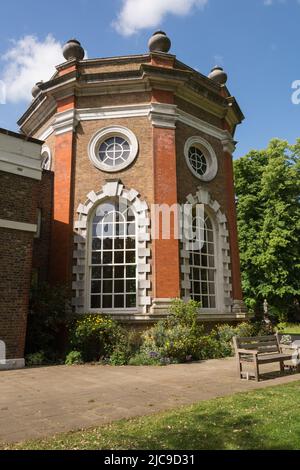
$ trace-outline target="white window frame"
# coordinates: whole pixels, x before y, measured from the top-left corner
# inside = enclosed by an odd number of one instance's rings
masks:
[[[202,249],[198,250],[189,250],[190,257],[193,254],[199,256],[201,260],[203,255],[207,257],[207,262],[212,256],[214,261],[214,267],[207,266],[202,265],[202,260],[198,266],[191,263],[189,258],[190,276],[190,282],[191,284],[190,295],[192,299],[198,294],[192,290],[195,283],[192,274],[193,269],[199,270],[199,281],[195,281],[200,284],[200,290],[198,296],[201,299],[199,300],[203,305],[203,297],[207,297],[209,306],[202,306],[201,310],[206,311],[216,311],[218,304],[218,277],[217,254],[217,243],[216,230],[211,216],[206,209],[204,214],[205,220],[204,230],[207,236],[207,231],[212,232],[213,238],[213,252],[211,256],[207,253],[201,253]],[[201,271],[206,271],[206,276],[208,280],[208,273],[213,271],[213,281],[209,282],[209,280],[205,281],[201,280]],[[206,296],[202,291],[202,283],[207,283],[208,292]],[[214,294],[209,294],[209,284],[213,282],[214,288]],[[215,307],[210,307],[211,297],[213,297],[215,302]],[[208,218],[212,228],[208,230],[206,222]],[[205,239],[206,243],[211,243],[206,240]],[[201,229],[201,233],[203,232]]]
[[[211,144],[201,137],[199,136],[193,136],[188,139],[185,144],[184,153],[187,165],[190,170],[194,176],[196,176],[199,180],[207,182],[212,181],[216,177],[218,170],[218,162],[216,154]],[[204,175],[199,175],[192,165],[190,161],[190,151],[191,147],[196,147],[202,152],[206,159],[207,163],[207,169]]]
[[[220,204],[212,196],[209,192],[200,186],[195,194],[189,194],[186,199],[188,203],[194,205],[199,204],[203,204],[206,211],[209,215],[213,224],[215,232],[215,242],[217,275],[216,279],[217,297],[217,301],[216,310],[208,309],[200,309],[199,313],[204,315],[205,318],[216,315],[220,316],[232,313],[232,308],[233,302],[232,289],[231,257],[229,236],[227,219],[226,215],[222,212]],[[181,284],[184,300],[191,300],[190,292],[191,286],[190,280],[189,249],[189,240],[183,240],[181,254],[182,261],[181,268],[182,279]]]
[[[133,132],[127,128],[122,126],[110,126],[97,131],[90,141],[88,148],[88,154],[91,162],[94,166],[100,170],[105,172],[112,173],[118,172],[123,170],[132,164],[136,158],[139,150],[139,146],[137,138]],[[130,149],[130,154],[127,160],[121,164],[116,166],[111,166],[104,163],[100,161],[98,154],[99,154],[99,150],[103,142],[112,137],[121,137],[129,143]]]
[[[94,250],[92,248],[93,238],[93,222],[95,214],[99,207],[107,202],[113,201],[113,198],[107,198],[95,207],[88,222],[88,252],[87,257],[88,261],[87,272],[87,286],[86,291],[87,295],[88,311],[92,313],[99,313],[99,311],[104,314],[125,313],[138,311],[138,218],[137,214],[131,206],[126,206],[134,213],[135,219],[135,257],[136,263],[135,262],[136,271],[135,269],[136,292],[136,307],[129,307],[102,308],[102,306],[98,308],[92,308],[91,305],[92,291],[91,293],[92,279],[92,268],[96,266],[92,264],[92,254]],[[101,299],[101,305],[103,301],[103,291],[100,295]],[[126,267],[126,263],[121,266]],[[100,252],[103,253],[103,247]],[[100,282],[103,283],[103,277]],[[122,251],[126,252],[126,248]],[[102,268],[106,265],[102,264]],[[124,276],[124,282],[126,279]],[[123,296],[126,296],[125,292]],[[114,294],[112,292],[112,297]],[[114,266],[113,264],[110,266]]]

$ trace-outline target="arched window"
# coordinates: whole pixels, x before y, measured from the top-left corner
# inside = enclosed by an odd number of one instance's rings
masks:
[[[136,216],[132,209],[125,204],[116,199],[111,199],[99,205],[96,210],[90,222],[91,242],[89,253],[90,285],[90,308],[103,311],[126,310],[131,310],[137,308],[137,245]]]
[[[201,243],[193,244],[189,252],[190,278],[191,287],[190,291],[190,295],[192,299],[201,303],[203,309],[214,309],[217,307],[216,302],[216,262],[215,264],[216,255],[215,236],[213,224],[209,216],[205,211],[204,216],[204,221],[197,216],[195,212],[193,214],[193,229],[196,234],[196,240]]]

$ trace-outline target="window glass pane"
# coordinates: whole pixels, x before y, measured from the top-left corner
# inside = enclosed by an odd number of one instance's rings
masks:
[[[102,268],[100,267],[94,267],[96,268],[92,268],[92,279],[101,279],[102,272]]]
[[[131,238],[127,238],[126,243],[126,249],[129,250],[135,249],[136,243],[135,239]]]
[[[92,255],[92,264],[94,265],[101,264],[101,259],[102,257],[101,252],[93,252]]]
[[[209,283],[209,293],[210,295],[214,295],[215,293],[215,287],[214,283]]]
[[[114,254],[114,263],[117,264],[124,264],[124,251],[115,251]]]
[[[194,293],[197,294],[201,295],[200,294],[200,282],[195,282],[193,285],[194,289]]]
[[[113,268],[111,267],[103,267],[103,278],[106,279],[111,279],[113,276]]]
[[[200,278],[200,270],[198,269],[194,269],[192,270],[193,272],[193,279],[195,280],[199,280]]]
[[[112,309],[112,295],[104,295],[103,298],[103,308],[106,309]]]
[[[101,297],[99,296],[91,296],[91,308],[100,308],[101,304]]]
[[[104,266],[106,264],[112,264],[112,258],[113,252],[103,252],[103,262]]]
[[[135,251],[127,251],[126,254],[126,264],[131,264],[135,263],[136,254]]]
[[[125,291],[125,281],[123,280],[116,280],[114,284],[114,292],[117,293],[124,293]]]
[[[125,302],[124,295],[115,295],[114,300],[114,305],[115,303],[114,307],[117,308],[124,308],[125,305],[124,304]]]
[[[123,239],[117,238],[114,241],[114,249],[117,250],[124,250],[124,245],[125,241],[123,237]]]
[[[115,266],[114,270],[115,272],[115,279],[124,279],[124,267],[122,266]]]
[[[126,292],[128,293],[132,293],[136,292],[136,281],[134,280],[128,280],[130,281],[126,281]]]
[[[98,238],[94,239],[93,238],[92,245],[92,250],[101,250],[102,246],[102,240]]]
[[[135,278],[136,276],[136,267],[134,266],[127,266],[126,271],[126,277],[129,278]]]
[[[110,224],[105,223],[103,226],[103,237],[112,237],[114,234],[114,228],[113,224],[108,223]],[[100,235],[101,237],[101,232]]]
[[[106,280],[104,281],[103,282],[103,293],[112,293],[113,291],[113,281],[111,280]]]
[[[99,224],[93,224],[93,229],[92,236],[95,237],[102,237],[103,235],[103,227],[102,223],[97,223]]]
[[[123,236],[125,235],[126,225],[123,223],[117,223],[115,227],[115,235],[118,236]]]
[[[127,225],[127,235],[131,237],[134,237],[136,233],[136,227],[135,223],[131,222],[130,221]]]
[[[127,295],[126,298],[126,308],[135,308],[136,306],[136,295]]]
[[[92,281],[92,285],[91,292],[94,293],[99,293],[97,294],[101,293],[101,281]]]
[[[112,250],[113,248],[113,246],[112,239],[108,239],[108,238],[103,240],[103,250]]]

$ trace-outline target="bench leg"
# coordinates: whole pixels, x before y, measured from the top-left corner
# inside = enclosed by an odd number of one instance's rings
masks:
[[[280,369],[281,373],[284,373],[285,371],[284,362],[282,361],[280,361]]]
[[[256,381],[259,381],[259,366],[257,361],[257,357],[254,357],[254,373]]]
[[[242,365],[240,361],[239,357],[237,357],[237,370],[239,378],[240,380],[242,377]]]

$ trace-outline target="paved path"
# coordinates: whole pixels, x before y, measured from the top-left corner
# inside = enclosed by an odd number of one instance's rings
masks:
[[[0,443],[9,443],[44,437],[61,432],[96,426],[119,419],[144,415],[212,398],[224,396],[239,392],[286,383],[300,379],[300,375],[287,375],[258,383],[251,381],[240,381],[236,376],[235,360],[231,359],[214,360],[186,365],[177,365],[165,367],[151,367],[63,366],[0,372]]]

